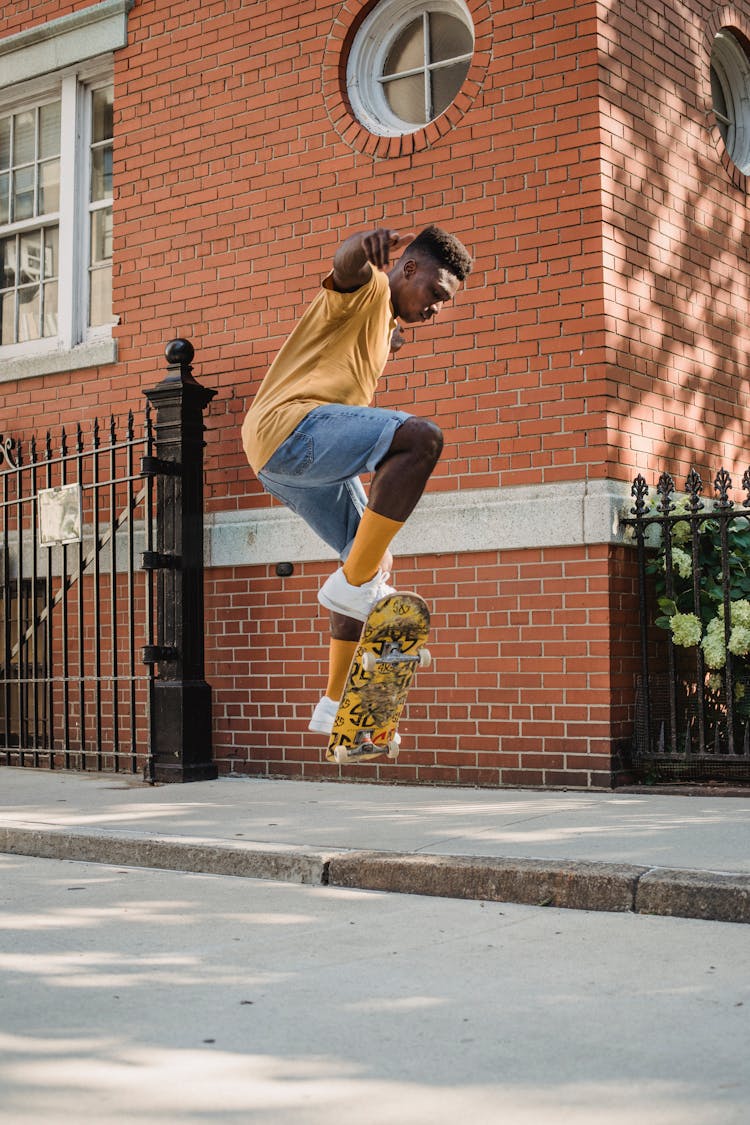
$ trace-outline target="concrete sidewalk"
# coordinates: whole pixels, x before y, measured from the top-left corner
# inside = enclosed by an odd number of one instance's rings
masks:
[[[624,911],[750,923],[750,801],[741,797],[566,791],[480,790],[230,778],[181,786],[149,786],[120,775],[89,775],[0,767],[0,851],[16,854],[271,879],[365,889],[608,911]]]

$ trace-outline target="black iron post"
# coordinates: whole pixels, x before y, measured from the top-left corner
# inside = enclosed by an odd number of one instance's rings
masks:
[[[156,411],[156,457],[144,459],[143,472],[157,477],[156,551],[144,553],[143,565],[156,573],[157,644],[144,651],[144,662],[158,665],[158,674],[153,678],[151,703],[152,781],[185,782],[215,778],[218,772],[212,760],[211,689],[204,677],[203,505],[203,411],[217,392],[201,386],[192,376],[193,345],[186,339],[175,339],[167,345],[168,374],[158,386],[144,392]]]

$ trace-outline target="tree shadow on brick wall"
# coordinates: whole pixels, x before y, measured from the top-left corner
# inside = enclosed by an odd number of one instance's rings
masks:
[[[604,135],[610,134],[609,177],[605,158],[604,232],[610,315],[617,342],[614,376],[618,383],[619,413],[628,412],[616,436],[623,464],[651,472],[667,468],[680,480],[693,464],[710,481],[721,464],[739,477],[747,463],[743,442],[750,416],[747,408],[750,302],[750,270],[746,252],[750,221],[743,181],[726,157],[711,105],[710,35],[697,4],[632,3],[624,6],[610,0],[602,25]]]

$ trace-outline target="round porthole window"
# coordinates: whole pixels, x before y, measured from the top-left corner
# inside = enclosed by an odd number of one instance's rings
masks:
[[[711,56],[711,87],[713,112],[728,155],[736,167],[744,174],[750,173],[750,59],[746,40],[732,29],[722,28],[714,38]]]
[[[365,19],[354,37],[347,62],[347,92],[354,115],[374,134],[396,136],[416,132],[446,111],[457,95],[469,70],[474,50],[474,30],[469,10],[461,0],[381,0]]]

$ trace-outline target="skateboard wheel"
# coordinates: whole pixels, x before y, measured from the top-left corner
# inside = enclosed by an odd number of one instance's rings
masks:
[[[387,745],[387,755],[389,759],[396,760],[398,756],[400,747],[400,739],[393,739]]]
[[[430,650],[426,648],[422,648],[419,653],[419,668],[426,668],[430,666],[432,662],[432,658]]]
[[[374,671],[377,665],[377,657],[375,653],[367,651],[362,654],[361,662],[362,670],[369,673]]]
[[[340,765],[348,762],[349,758],[347,749],[342,746],[336,746],[333,752],[336,763]]]

